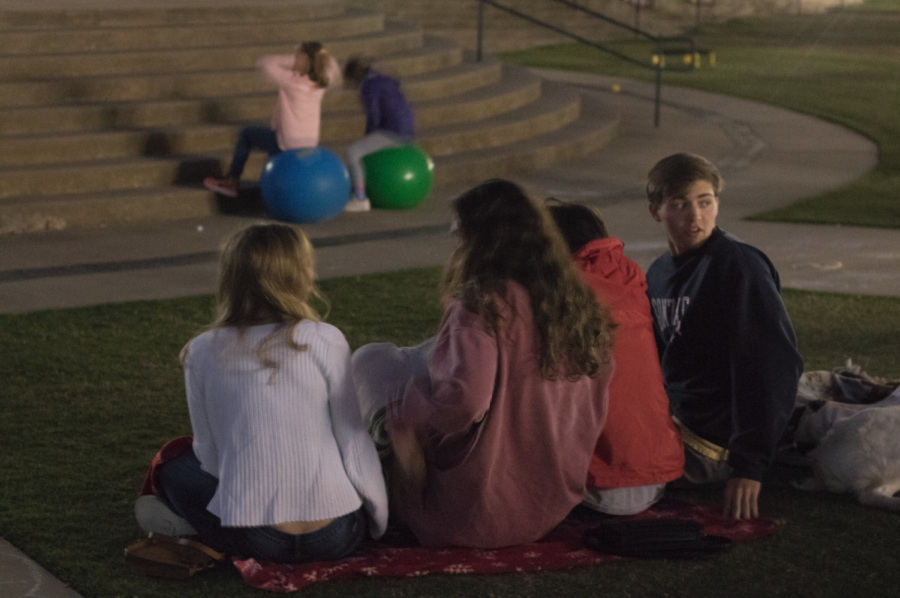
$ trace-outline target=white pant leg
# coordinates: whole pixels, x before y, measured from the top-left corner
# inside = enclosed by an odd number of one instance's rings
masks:
[[[398,347],[391,343],[374,343],[361,346],[352,356],[352,368],[364,424],[369,425],[375,413],[389,404],[400,399],[409,381],[415,378],[428,377],[428,363],[434,350],[436,337],[433,337],[414,347]]]
[[[408,140],[388,133],[375,131],[347,147],[346,154],[352,181],[355,188],[365,188],[365,174],[361,159],[366,155],[385,148],[402,146],[409,142]]]
[[[594,510],[612,515],[620,516],[637,514],[646,510],[661,499],[665,490],[665,484],[654,484],[645,486],[606,489],[598,488],[589,488],[584,495],[582,504]]]

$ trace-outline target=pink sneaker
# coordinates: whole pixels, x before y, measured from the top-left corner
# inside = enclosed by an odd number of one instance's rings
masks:
[[[231,179],[218,179],[210,177],[204,180],[204,186],[208,189],[225,196],[233,198],[237,197],[238,193],[238,183]]]

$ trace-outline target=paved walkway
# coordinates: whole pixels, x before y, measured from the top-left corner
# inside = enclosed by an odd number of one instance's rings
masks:
[[[603,209],[611,232],[625,241],[627,253],[645,267],[666,248],[661,227],[649,217],[642,190],[645,173],[660,158],[677,151],[691,151],[706,156],[721,166],[726,182],[719,214],[719,225],[768,253],[780,271],[784,287],[900,296],[900,231],[746,222],[746,216],[839,187],[855,179],[874,166],[878,154],[874,145],[860,136],[824,122],[760,104],[693,91],[665,88],[660,128],[653,128],[652,86],[602,77],[541,71],[547,78],[564,79],[595,94],[624,116],[619,140],[587,158],[515,178],[539,195],[593,202]],[[190,221],[99,230],[0,237],[0,312],[12,313],[122,301],[183,296],[214,292],[217,248],[223,238],[248,220],[219,216]],[[318,271],[323,278],[444,263],[451,248],[448,201],[462,189],[442,190],[425,205],[412,211],[344,214],[333,221],[306,227],[318,249]],[[0,539],[0,598],[27,596],[39,598],[74,597],[74,593]],[[612,92],[613,82],[622,86],[619,93]]]

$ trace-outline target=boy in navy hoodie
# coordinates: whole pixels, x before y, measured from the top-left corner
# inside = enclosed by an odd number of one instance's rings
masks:
[[[775,267],[761,251],[740,241],[715,227],[723,181],[713,164],[699,156],[682,153],[663,158],[648,174],[647,192],[650,214],[665,228],[669,251],[655,261],[647,272],[648,292],[654,316],[654,329],[670,407],[685,443],[685,472],[682,481],[693,485],[725,482],[724,514],[738,519],[757,517],[762,477],[774,459],[775,450],[792,411],[803,363],[796,347],[796,339],[780,295],[780,281]]]

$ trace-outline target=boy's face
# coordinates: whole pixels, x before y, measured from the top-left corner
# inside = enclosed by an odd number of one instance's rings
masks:
[[[692,182],[680,195],[666,197],[659,205],[650,204],[650,213],[656,221],[663,223],[667,236],[669,248],[672,256],[677,256],[697,247],[707,240],[715,228],[718,209],[718,202],[713,185],[704,179]]]

